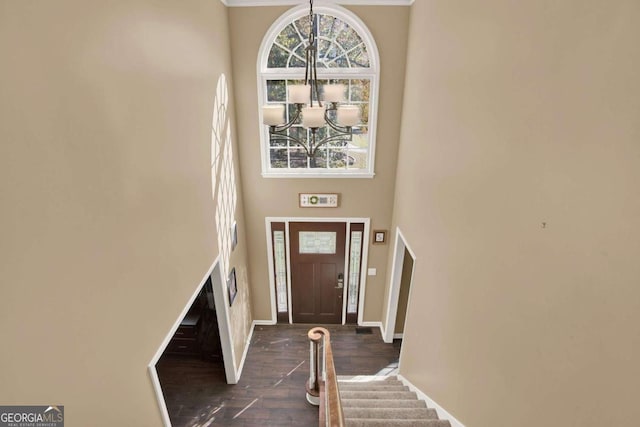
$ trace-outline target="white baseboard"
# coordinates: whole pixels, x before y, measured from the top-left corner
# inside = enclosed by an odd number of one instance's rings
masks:
[[[371,321],[364,321],[360,323],[359,326],[366,327],[375,327],[380,329],[381,335],[384,339],[384,334],[383,327],[381,322]]]
[[[402,381],[404,385],[409,387],[411,391],[415,392],[417,394],[418,398],[426,402],[428,407],[436,409],[439,418],[450,422],[452,427],[465,427],[465,426],[426,394],[416,387],[409,381],[401,375],[397,375],[398,379]]]
[[[236,379],[235,383],[237,384],[239,382],[242,372],[248,351],[249,350],[254,329],[257,323],[254,321],[251,326],[249,334],[245,342],[244,350],[236,375]]]
[[[277,324],[277,321],[275,320],[254,320],[252,324],[253,326],[251,327],[258,325],[273,325]]]
[[[403,333],[394,333],[393,338],[394,339],[403,339]]]

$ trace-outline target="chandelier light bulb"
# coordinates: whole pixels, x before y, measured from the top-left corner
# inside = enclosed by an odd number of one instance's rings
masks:
[[[274,126],[279,125],[284,123],[284,105],[280,104],[275,105],[265,105],[262,107],[263,117],[263,124],[270,126]]]
[[[345,84],[329,84],[323,86],[324,97],[324,101],[329,102],[340,102],[344,101],[345,88]]]
[[[308,85],[289,85],[288,90],[289,102],[295,104],[307,104],[310,100],[310,89]]]
[[[360,107],[353,105],[340,105],[337,110],[337,120],[340,125],[345,126],[352,126],[356,125],[360,123]]]
[[[325,112],[324,107],[314,106],[312,107],[308,106],[302,108],[302,124],[304,128],[319,128],[325,126],[325,118],[324,116]]]

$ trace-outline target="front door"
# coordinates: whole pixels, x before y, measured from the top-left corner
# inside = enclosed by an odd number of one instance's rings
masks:
[[[289,225],[290,239],[292,319],[294,323],[340,324],[342,320],[344,281],[346,223],[326,223],[292,222]]]

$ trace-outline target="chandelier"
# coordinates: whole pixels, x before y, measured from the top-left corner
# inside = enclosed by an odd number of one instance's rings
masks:
[[[360,122],[360,110],[358,106],[341,104],[344,100],[345,88],[344,84],[327,84],[322,87],[324,106],[321,100],[320,89],[317,78],[317,39],[318,29],[313,10],[313,0],[310,0],[309,23],[309,34],[306,48],[304,84],[288,85],[288,97],[289,103],[294,105],[293,111],[288,122],[284,119],[285,105],[281,104],[271,104],[262,106],[263,123],[269,127],[269,141],[285,140],[300,146],[304,151],[309,159],[312,167],[316,166],[315,157],[319,148],[332,141],[340,141],[346,143],[352,140],[353,131],[352,127]],[[307,138],[299,138],[287,131],[297,124],[310,131]],[[326,125],[332,130],[319,140],[318,131]]]

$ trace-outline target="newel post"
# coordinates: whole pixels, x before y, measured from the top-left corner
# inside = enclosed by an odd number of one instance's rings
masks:
[[[320,362],[320,344],[324,337],[324,328],[314,328],[308,331],[308,337],[310,341],[310,376],[306,386],[306,397],[310,404],[318,406],[320,405],[320,382],[322,379],[322,374]]]

